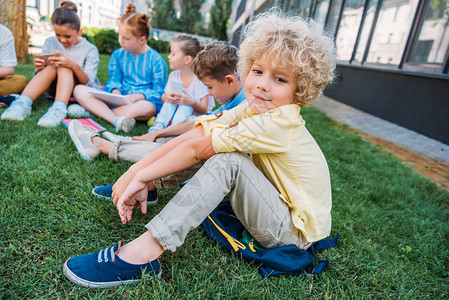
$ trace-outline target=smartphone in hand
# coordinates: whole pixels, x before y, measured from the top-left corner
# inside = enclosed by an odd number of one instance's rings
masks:
[[[183,95],[183,85],[182,81],[177,80],[173,80],[172,82],[171,80],[171,92]]]
[[[47,65],[52,64],[50,60],[49,59],[50,57],[54,57],[58,56],[57,54],[53,53],[51,54],[45,54],[36,56],[36,58],[39,58],[44,60],[45,61],[45,65]]]

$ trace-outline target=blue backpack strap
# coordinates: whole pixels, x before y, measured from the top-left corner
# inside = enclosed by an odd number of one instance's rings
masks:
[[[339,233],[337,233],[336,237],[331,239],[328,239],[317,241],[314,245],[315,250],[318,250],[331,248],[336,246],[339,237]]]

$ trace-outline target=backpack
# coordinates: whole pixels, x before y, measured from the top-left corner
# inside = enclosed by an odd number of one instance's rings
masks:
[[[332,239],[321,240],[312,244],[307,250],[299,249],[295,244],[287,245],[271,249],[265,249],[258,247],[254,239],[249,240],[247,231],[235,215],[229,201],[224,201],[218,205],[212,213],[204,220],[202,224],[207,234],[216,240],[225,247],[231,250],[236,254],[241,256],[246,259],[255,261],[261,264],[259,271],[263,277],[282,274],[298,275],[306,273],[313,274],[321,273],[330,263],[326,260],[320,261],[315,265],[313,265],[316,250],[331,248],[336,246],[340,234]]]

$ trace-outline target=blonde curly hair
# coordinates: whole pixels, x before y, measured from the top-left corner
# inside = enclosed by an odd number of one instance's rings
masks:
[[[238,68],[241,78],[245,80],[253,64],[256,59],[271,60],[272,67],[283,66],[289,67],[297,79],[296,103],[303,107],[309,106],[315,101],[321,97],[324,89],[334,78],[335,66],[335,50],[333,40],[321,32],[316,23],[311,20],[306,21],[300,17],[284,17],[281,12],[271,11],[257,16],[257,18],[246,26],[244,34],[245,39],[240,46]]]

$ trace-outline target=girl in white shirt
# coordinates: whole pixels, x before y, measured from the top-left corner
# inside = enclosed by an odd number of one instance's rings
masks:
[[[209,113],[214,108],[215,104],[213,97],[208,96],[208,89],[195,75],[193,71],[193,61],[196,56],[202,49],[202,47],[196,38],[186,35],[177,35],[172,40],[170,54],[168,58],[170,66],[174,71],[170,73],[164,94],[162,97],[163,105],[153,125],[148,132],[152,132],[158,130],[163,129],[170,125],[178,124],[183,122],[193,114],[198,115]],[[182,82],[182,92],[176,88],[176,84],[181,85]]]

